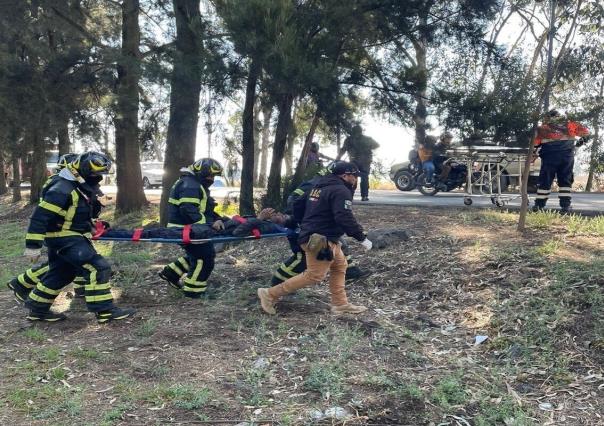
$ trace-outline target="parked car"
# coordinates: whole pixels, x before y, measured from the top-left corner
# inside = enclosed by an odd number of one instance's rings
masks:
[[[163,175],[163,162],[141,162],[141,166],[143,185],[143,189],[149,189],[155,187],[161,187],[162,183]]]

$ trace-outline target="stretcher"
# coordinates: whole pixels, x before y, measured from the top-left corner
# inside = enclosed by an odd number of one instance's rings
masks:
[[[294,231],[273,223],[256,219],[247,219],[236,216],[225,222],[225,229],[217,232],[208,224],[200,224],[186,225],[181,228],[163,228],[159,227],[147,228],[137,228],[133,230],[121,229],[115,229],[108,227],[101,221],[96,222],[94,235],[91,240],[101,241],[142,242],[182,244],[215,244],[259,239],[291,236]]]
[[[458,147],[451,151],[451,154],[457,162],[465,163],[468,171],[465,189],[464,204],[470,206],[475,198],[490,198],[491,202],[498,207],[503,207],[511,201],[521,197],[520,192],[505,191],[513,177],[516,182],[522,182],[525,162],[528,152],[527,148],[491,146],[471,146],[467,147]]]

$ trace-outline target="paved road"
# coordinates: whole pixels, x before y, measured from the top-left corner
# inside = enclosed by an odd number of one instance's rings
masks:
[[[417,191],[403,192],[396,190],[376,190],[370,191],[368,204],[383,205],[392,205],[426,207],[464,207],[463,199],[465,194],[463,192],[445,193],[439,193],[434,196],[425,196]],[[575,193],[573,196],[573,208],[575,212],[600,213],[604,214],[604,193]],[[491,201],[489,197],[472,197],[473,202],[471,207],[489,207],[498,208]],[[557,193],[553,193],[547,205],[553,209],[558,208],[558,202]],[[520,197],[508,202],[505,208],[516,209],[520,208]],[[361,204],[360,198],[358,190],[355,199]],[[531,198],[531,206],[534,200],[534,195]],[[507,194],[513,197],[519,194]]]
[[[369,205],[393,205],[419,207],[432,207],[451,208],[464,207],[463,199],[465,194],[463,192],[439,193],[434,196],[425,196],[417,191],[403,192],[396,190],[371,190],[369,196]],[[576,213],[597,214],[604,214],[604,193],[574,193],[573,198],[573,208]],[[220,187],[211,189],[211,193],[214,198],[221,200],[227,197],[231,198],[239,196],[239,187]],[[491,201],[489,197],[472,197],[473,202],[471,208],[497,208]],[[503,207],[514,210],[520,208],[520,198],[515,198]],[[162,189],[149,189],[144,192],[153,198],[159,198]],[[553,193],[548,205],[553,209],[558,209],[557,193]],[[107,195],[115,194],[116,186],[103,186],[103,190]],[[357,190],[355,200],[360,204],[365,204],[360,201],[359,191]],[[518,194],[508,194],[512,197]],[[533,204],[534,196],[530,199]]]

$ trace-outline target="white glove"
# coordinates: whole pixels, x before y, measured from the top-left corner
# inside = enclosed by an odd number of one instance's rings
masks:
[[[30,263],[34,263],[37,262],[41,255],[41,249],[36,249],[26,248],[23,254],[23,255]]]
[[[373,243],[369,240],[366,237],[365,240],[362,241],[361,244],[366,251],[368,251],[372,249]]]

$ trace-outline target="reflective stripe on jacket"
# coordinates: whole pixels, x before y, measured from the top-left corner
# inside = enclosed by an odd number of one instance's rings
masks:
[[[170,193],[168,209],[169,220],[168,227],[183,227],[188,224],[203,224],[213,220],[214,213],[213,212],[214,203],[208,203],[209,197],[209,190],[204,187],[193,174],[184,174],[180,178],[173,186]],[[210,218],[207,217],[210,212]]]
[[[78,183],[56,176],[44,187],[42,193],[42,199],[31,216],[26,238],[26,248],[41,248],[45,238],[53,238],[73,236],[87,236],[92,230],[92,201],[95,196],[86,194],[78,187]]]

